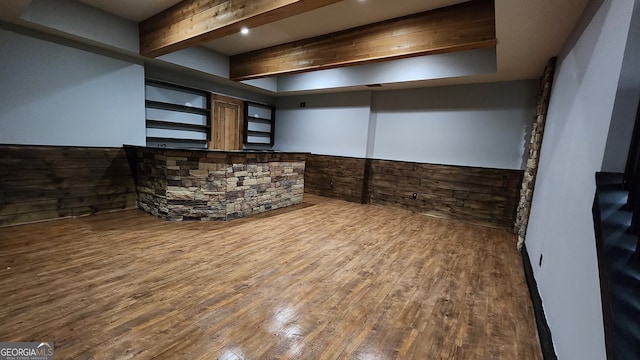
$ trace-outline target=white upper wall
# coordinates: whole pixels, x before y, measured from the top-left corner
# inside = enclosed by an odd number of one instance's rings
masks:
[[[371,153],[372,158],[443,164],[509,169],[523,169],[523,156],[528,140],[527,134],[535,114],[535,106],[538,89],[538,80],[525,81],[478,84],[379,92],[374,93],[375,131],[375,138]]]
[[[600,170],[612,115],[634,0],[601,1],[595,0],[590,2],[574,35],[567,43],[559,59],[549,108],[533,202],[526,239],[526,244],[559,360],[599,360],[606,359],[598,268],[592,215],[591,211],[595,192],[595,173]],[[542,265],[538,265],[539,254],[544,254]]]
[[[157,59],[203,72],[209,74],[225,78],[229,78],[229,57],[222,55],[204,47],[196,46],[173,52],[159,57]]]
[[[354,93],[332,94],[284,97],[277,99],[276,108],[275,139],[274,149],[284,151],[312,152],[317,154],[358,157],[365,157],[367,145],[367,137],[370,109],[370,92],[355,92]],[[300,108],[300,102],[306,102],[306,107]]]
[[[273,92],[278,92],[278,77],[269,77],[267,78],[263,78],[241,81],[242,83],[260,88],[266,90]]]
[[[139,52],[139,40],[137,23],[119,17],[102,10],[71,0],[32,0],[22,15],[21,19],[35,24],[79,37],[105,44],[121,49],[137,53]]]
[[[496,71],[496,54],[495,49],[479,49],[449,53],[439,54],[340,68],[308,72],[278,77],[277,88],[279,93],[325,89],[345,88],[373,84],[382,84],[447,78],[492,73]]]
[[[142,66],[133,64],[3,30],[0,30],[0,48],[3,54],[0,58],[0,105],[0,143],[17,144],[97,146],[120,146],[124,144],[145,145],[144,70]]]
[[[106,49],[105,54],[133,62],[144,63],[147,69],[151,68],[152,77],[160,79],[177,78],[176,83],[183,83],[180,78],[185,77],[191,79],[198,78],[196,86],[200,88],[214,88],[213,92],[224,93],[254,99],[255,88],[250,86],[241,86],[229,80],[229,57],[202,47],[196,46],[177,51],[152,59],[144,59],[139,56],[139,47],[138,24],[94,7],[72,0],[33,0],[26,7],[17,23],[28,28],[36,28],[41,34],[36,35],[46,40],[59,41],[64,37],[73,41],[62,41],[63,44],[93,51],[97,51],[96,47]],[[266,98],[258,94],[258,98]],[[269,90],[275,92],[275,87]],[[270,95],[265,97],[271,99]]]
[[[286,151],[300,151],[331,155],[361,157],[430,163],[510,169],[522,169],[523,157],[529,127],[533,120],[538,87],[538,80],[525,81],[375,92],[359,92],[282,97],[277,100],[275,149]],[[300,107],[300,102],[305,102],[306,107]]]

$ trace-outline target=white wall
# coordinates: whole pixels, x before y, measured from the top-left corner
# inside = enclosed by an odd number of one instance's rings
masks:
[[[242,83],[260,88],[266,90],[276,93],[278,90],[278,77],[269,77],[267,78],[263,78],[247,80],[240,82]]]
[[[180,50],[158,57],[158,59],[199,71],[229,79],[229,57],[215,52],[206,48],[198,46],[192,47]]]
[[[535,106],[538,89],[538,80],[453,86],[395,91],[376,92],[374,110],[376,114],[375,141],[373,145],[372,158],[468,166],[510,169],[521,169],[523,165],[523,154],[527,141],[526,134],[535,115]]]
[[[595,192],[594,176],[601,166],[614,103],[634,0],[591,1],[573,37],[568,41],[559,59],[541,152],[540,164],[526,241],[539,290],[559,360],[606,359],[594,232],[591,210]],[[541,252],[545,255],[541,267],[537,266]]]
[[[311,152],[321,154],[483,167],[513,169],[521,169],[523,165],[523,154],[527,138],[526,134],[535,114],[535,104],[538,88],[538,80],[525,81],[374,92],[353,92],[349,93],[282,97],[277,101],[275,148],[279,150]],[[299,108],[302,101],[306,102],[306,108]]]
[[[410,58],[370,64],[360,65],[341,68],[315,71],[277,77],[277,88],[279,93],[324,89],[346,88],[371,84],[383,84],[447,78],[492,73],[496,71],[496,54],[495,49],[478,49]]]
[[[114,15],[102,10],[71,0],[32,0],[22,15],[21,20],[72,35],[112,46],[121,49],[137,53],[139,49],[138,23]]]
[[[145,145],[144,82],[144,70],[141,66],[6,31],[0,29],[0,47],[2,53],[0,63],[0,143],[22,144],[97,146],[120,146],[124,144]]]
[[[356,92],[354,93],[297,96],[278,98],[276,105],[275,141],[274,149],[284,151],[297,151],[328,155],[364,157],[366,153],[368,128],[370,109],[370,92]],[[300,102],[306,102],[306,108],[300,108]]]

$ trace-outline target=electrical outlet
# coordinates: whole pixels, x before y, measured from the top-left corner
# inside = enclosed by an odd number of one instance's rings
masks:
[[[415,201],[417,199],[418,195],[415,191],[412,195],[412,197]]]
[[[332,179],[331,178],[329,185],[329,189],[333,189],[333,187],[334,183]]]
[[[306,103],[307,102],[303,101],[299,103],[300,108],[306,108]]]
[[[543,259],[543,255],[541,252],[539,259],[539,267],[541,267]]]

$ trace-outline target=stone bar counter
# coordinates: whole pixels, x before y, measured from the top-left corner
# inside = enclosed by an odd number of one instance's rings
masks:
[[[302,203],[304,187],[305,154],[262,151],[232,151],[190,150],[125,146],[130,158],[135,158],[137,202],[139,208],[162,219],[175,221],[190,220],[229,220]]]

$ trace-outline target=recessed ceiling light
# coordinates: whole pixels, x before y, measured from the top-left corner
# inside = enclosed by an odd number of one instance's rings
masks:
[[[246,27],[242,27],[240,33],[241,31],[241,34],[245,35],[249,33],[249,29]]]

